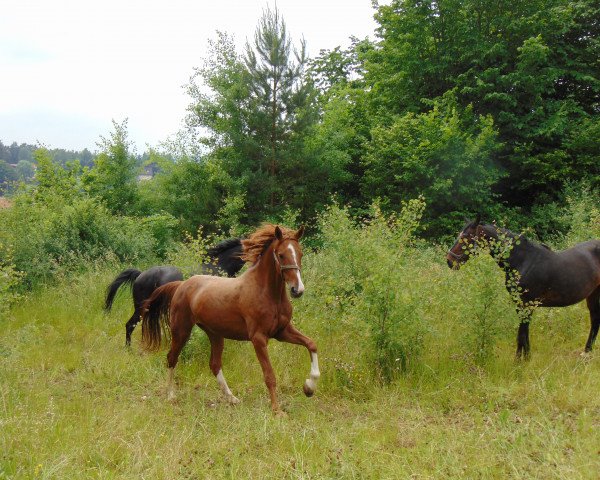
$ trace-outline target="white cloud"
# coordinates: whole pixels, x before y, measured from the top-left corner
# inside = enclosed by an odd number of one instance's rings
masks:
[[[147,143],[154,145],[177,131],[189,100],[182,87],[206,53],[207,40],[219,30],[233,34],[241,47],[253,34],[266,2],[250,0],[191,1],[107,0],[101,2],[64,0],[10,0],[3,3],[0,21],[0,62],[3,66],[0,76],[0,141],[34,142],[38,140],[50,146],[78,149],[86,147],[93,148],[100,135],[107,135],[111,128],[111,118],[120,121],[128,116],[130,135],[141,151]],[[370,0],[304,0],[278,0],[277,5],[295,42],[304,36],[310,53],[315,54],[321,49],[348,44],[348,36],[372,36],[375,24]]]

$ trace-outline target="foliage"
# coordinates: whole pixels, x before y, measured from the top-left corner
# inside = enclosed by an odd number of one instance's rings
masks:
[[[93,163],[94,155],[86,148],[81,151],[75,151],[58,148],[50,148],[23,143],[19,145],[15,141],[10,145],[5,145],[0,140],[0,159],[10,164],[17,165],[21,162],[34,162],[34,153],[37,149],[44,148],[48,151],[52,159],[63,166],[70,162],[77,160],[84,166],[91,166]]]
[[[16,169],[18,176],[21,181],[29,182],[33,179],[35,172],[34,165],[31,161],[27,160],[20,160],[17,165]]]
[[[222,207],[221,198],[228,190],[231,182],[228,176],[212,161],[199,161],[184,157],[175,162],[161,162],[162,169],[152,180],[143,182],[139,188],[139,213],[146,215],[155,212],[159,213],[166,212],[177,220],[179,232],[192,231],[205,224],[208,230],[214,230],[213,222]]]
[[[463,244],[462,248],[469,256],[469,261],[460,268],[466,271],[466,283],[478,286],[472,291],[475,303],[471,303],[474,317],[467,339],[472,346],[476,363],[481,364],[489,361],[499,338],[514,324],[501,314],[507,306],[504,298],[498,298],[498,279],[503,275],[507,292],[520,322],[528,323],[539,304],[538,300],[523,302],[521,296],[523,289],[519,286],[520,274],[517,270],[502,266],[509,258],[515,246],[521,244],[519,236],[512,238],[502,229],[498,229],[498,239],[483,237],[470,244]],[[497,320],[504,317],[504,323]]]
[[[18,175],[16,169],[3,160],[0,160],[0,194],[4,194],[12,191],[12,184],[17,181]]]
[[[410,113],[397,117],[389,127],[374,127],[366,159],[366,175],[362,187],[372,195],[383,197],[383,206],[389,210],[397,210],[403,201],[422,193],[428,203],[427,216],[429,232],[439,236],[451,228],[448,220],[475,212],[491,212],[495,199],[491,189],[501,175],[494,161],[494,156],[499,147],[491,117],[482,117],[474,114],[471,107],[463,111],[457,106],[453,95],[448,95],[441,101],[434,102],[433,109],[428,113],[417,115]]]
[[[448,91],[455,91],[461,108],[471,105],[475,114],[492,117],[503,147],[500,157],[501,165],[509,174],[497,184],[503,199],[513,205],[530,206],[533,196],[542,193],[552,198],[559,193],[565,181],[585,178],[594,183],[599,179],[598,138],[591,133],[597,130],[597,107],[600,97],[600,72],[596,60],[600,46],[598,39],[598,4],[591,0],[537,0],[508,6],[491,1],[433,1],[395,0],[389,5],[381,5],[376,16],[381,40],[367,58],[365,80],[371,91],[371,104],[377,120],[387,125],[397,116],[425,113],[429,110],[429,102],[441,97]]]
[[[41,148],[35,151],[33,155],[38,166],[36,172],[35,177],[37,184],[31,192],[23,190],[23,197],[31,193],[31,199],[36,202],[43,203],[51,203],[59,198],[64,201],[68,202],[79,196],[81,193],[80,183],[82,170],[78,162],[72,162],[63,167],[52,159],[48,150]]]
[[[321,308],[329,309],[340,315],[361,319],[370,336],[371,347],[368,355],[375,369],[377,377],[382,383],[389,383],[400,373],[419,363],[426,327],[419,319],[419,305],[418,296],[412,294],[415,283],[411,281],[412,267],[409,262],[415,259],[410,255],[414,238],[425,203],[421,199],[407,202],[399,215],[386,218],[377,205],[373,205],[371,219],[355,226],[348,215],[348,211],[335,205],[328,208],[320,219],[322,249],[314,262],[320,265],[322,272],[313,287],[325,303]]]
[[[81,271],[104,259],[116,259],[123,262],[142,261],[147,262],[170,249],[175,221],[170,215],[164,214],[138,218],[114,215],[104,204],[102,199],[92,197],[82,190],[81,169],[78,163],[69,164],[64,168],[52,160],[46,150],[38,149],[33,153],[38,167],[36,173],[37,185],[30,187],[23,185],[14,197],[12,207],[0,211],[1,224],[0,235],[0,246],[11,251],[14,265],[17,270],[24,272],[27,285],[32,286],[75,271]]]
[[[562,243],[567,247],[577,243],[593,239],[600,239],[600,194],[585,185],[580,185],[569,188],[566,195],[566,211],[564,211],[562,220],[568,225],[568,231]]]
[[[207,135],[190,134],[192,138],[199,137],[196,142],[209,148],[208,160],[230,180],[221,196],[226,199],[220,208],[228,209],[234,204],[243,210],[235,213],[236,220],[253,225],[287,205],[302,210],[305,216],[313,214],[316,206],[323,201],[331,186],[328,182],[330,170],[310,141],[313,129],[317,122],[316,91],[305,71],[307,64],[305,45],[301,44],[299,49],[293,48],[285,23],[277,10],[267,9],[259,23],[252,44],[248,43],[243,55],[238,54],[232,41],[227,35],[220,33],[216,41],[211,42],[211,52],[202,68],[198,68],[187,89],[193,101],[188,110],[187,125],[192,132],[205,131]],[[221,218],[230,215],[222,210]],[[204,87],[208,87],[210,94],[205,93]],[[197,147],[190,150],[197,153]]]
[[[21,195],[15,198],[15,205],[11,208],[0,212],[4,227],[1,233],[0,242],[13,249],[16,268],[26,273],[26,281],[31,285],[50,280],[55,276],[85,269],[90,264],[103,258],[108,259],[114,257],[123,262],[146,261],[156,256],[156,251],[166,247],[159,242],[164,240],[164,236],[159,235],[159,241],[152,235],[157,229],[147,222],[130,217],[113,216],[104,206],[93,199],[82,197],[66,202],[58,197],[50,201],[38,202]]]
[[[184,241],[180,243],[171,251],[167,257],[167,261],[172,264],[182,268],[186,277],[194,274],[198,274],[200,270],[200,266],[208,260],[206,255],[208,247],[214,239],[212,236],[204,237],[201,227],[194,236],[188,233],[184,233]]]
[[[91,195],[102,199],[110,211],[119,214],[131,213],[135,208],[138,197],[137,188],[137,160],[130,152],[131,145],[127,137],[127,119],[120,124],[113,120],[114,131],[110,133],[109,139],[103,136],[98,144],[102,151],[96,159],[94,167],[84,174],[83,183],[86,189]]]
[[[20,296],[17,291],[19,284],[22,281],[23,273],[17,270],[13,262],[13,256],[11,250],[7,247],[1,244],[0,245],[0,320],[4,319],[10,307]]]

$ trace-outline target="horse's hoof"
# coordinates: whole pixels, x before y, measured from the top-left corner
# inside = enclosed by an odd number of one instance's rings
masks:
[[[314,395],[315,391],[315,386],[313,381],[309,379],[307,379],[304,384],[303,386],[303,390],[304,394],[308,397],[312,397]]]
[[[278,409],[273,410],[273,414],[277,417],[282,418],[286,418],[288,417],[287,413],[280,408],[276,408]]]
[[[232,395],[227,398],[228,403],[232,405],[237,405],[241,403],[241,402],[238,398],[233,395]]]
[[[169,402],[175,402],[177,398],[174,392],[169,392],[167,398]]]

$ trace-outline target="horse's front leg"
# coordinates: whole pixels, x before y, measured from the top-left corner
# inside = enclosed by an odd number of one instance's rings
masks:
[[[278,402],[276,392],[276,379],[269,357],[267,348],[268,338],[262,334],[256,334],[250,339],[253,345],[258,359],[260,363],[263,372],[264,380],[269,392],[271,401],[271,406],[274,413],[280,413],[281,411]]]
[[[516,359],[519,360],[524,359],[529,360],[530,356],[529,327],[531,314],[526,319],[521,317],[521,322],[518,329],[517,338],[517,344]]]
[[[317,347],[314,341],[300,332],[290,323],[275,338],[280,341],[301,345],[305,346],[309,351],[311,359],[311,368],[309,378],[304,382],[303,391],[307,397],[311,397],[315,392],[320,373],[318,363]]]

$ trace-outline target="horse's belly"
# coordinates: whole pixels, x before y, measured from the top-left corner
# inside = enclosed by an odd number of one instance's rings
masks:
[[[540,303],[540,306],[547,307],[563,307],[573,305],[585,299],[593,292],[596,287],[591,284],[589,285],[578,285],[577,288],[568,287],[562,288],[550,288],[540,292],[538,292],[534,295],[525,293],[522,297],[525,302],[536,301]]]
[[[237,340],[248,340],[248,334],[246,324],[242,316],[219,310],[209,308],[205,308],[197,312],[195,318],[196,324],[206,331],[225,338]]]

